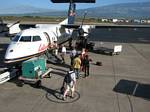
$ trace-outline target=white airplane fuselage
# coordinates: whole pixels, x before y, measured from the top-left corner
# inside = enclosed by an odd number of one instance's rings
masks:
[[[45,28],[39,27],[41,28],[32,28],[24,30],[19,33],[13,38],[6,51],[5,58],[4,62],[7,63],[19,62],[20,61],[26,60],[33,57],[41,54],[47,50],[49,46],[50,47],[53,47],[55,40],[57,43],[57,37],[59,37],[65,35],[69,35],[66,31],[65,29],[64,32],[60,32],[60,30],[58,30],[60,27],[60,25],[53,25],[53,26]]]

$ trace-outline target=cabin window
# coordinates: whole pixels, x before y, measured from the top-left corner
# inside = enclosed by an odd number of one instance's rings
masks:
[[[20,40],[20,42],[31,42],[31,36],[22,36]]]
[[[41,40],[40,36],[33,36],[33,41],[32,39],[33,42],[37,41],[41,41]]]
[[[17,41],[19,40],[20,36],[21,35],[16,35],[13,39],[12,37],[12,41],[18,42]]]

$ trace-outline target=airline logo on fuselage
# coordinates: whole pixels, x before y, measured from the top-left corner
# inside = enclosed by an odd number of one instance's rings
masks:
[[[44,44],[40,44],[38,51],[39,52],[46,50],[48,46],[47,46]]]

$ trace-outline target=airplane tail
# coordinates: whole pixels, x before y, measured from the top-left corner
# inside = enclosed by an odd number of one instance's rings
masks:
[[[76,12],[75,14],[76,8],[76,4],[74,3],[70,3],[68,13],[68,18],[63,21],[60,23],[59,24],[61,25],[74,24],[75,18]]]
[[[75,13],[76,9],[76,4],[74,3],[70,3],[68,13],[68,24],[74,24],[76,12]]]

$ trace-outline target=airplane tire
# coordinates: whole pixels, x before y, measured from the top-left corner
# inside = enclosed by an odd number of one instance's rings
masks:
[[[35,85],[36,88],[40,88],[41,86],[41,80],[38,80]]]
[[[17,84],[18,87],[23,87],[24,83],[24,81],[20,80]]]

